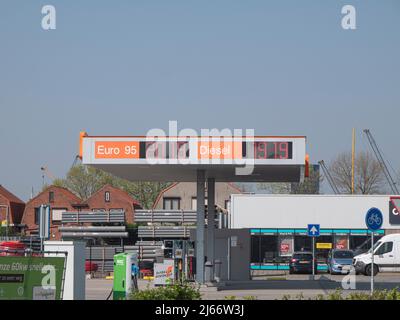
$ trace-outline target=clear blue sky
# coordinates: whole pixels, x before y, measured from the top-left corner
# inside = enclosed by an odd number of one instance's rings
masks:
[[[145,134],[151,127],[167,128],[168,120],[178,120],[180,128],[254,128],[259,135],[308,135],[308,151],[313,161],[332,159],[336,153],[351,149],[351,128],[358,128],[358,148],[367,148],[366,140],[361,138],[363,128],[370,128],[394,167],[400,170],[400,1],[396,0],[328,0],[248,0],[188,0],[72,1],[0,0],[0,183],[25,200],[29,197],[32,185],[37,192],[41,185],[41,166],[46,165],[55,176],[64,176],[71,165],[77,152],[79,131],[86,130],[89,134],[120,135]],[[55,5],[57,12],[57,30],[44,32],[41,27],[41,7],[46,4]],[[341,28],[341,7],[350,3],[357,8],[357,31],[346,31]]]

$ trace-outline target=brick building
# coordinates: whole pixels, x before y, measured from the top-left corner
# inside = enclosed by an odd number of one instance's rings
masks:
[[[171,185],[160,192],[153,206],[153,209],[180,210],[196,210],[197,206],[196,195],[196,183],[190,182],[179,182]],[[242,191],[232,183],[217,182],[215,185],[215,204],[221,208],[228,209],[228,205],[230,200],[230,195],[235,194],[242,193]],[[206,198],[206,204],[207,202],[207,196]]]
[[[0,184],[0,225],[7,225],[7,221],[9,226],[13,227],[13,229],[17,231],[19,230],[24,211],[25,206],[25,202],[20,199],[6,189]]]
[[[134,219],[134,209],[141,209],[140,204],[127,193],[119,188],[116,188],[110,185],[106,185],[92,195],[85,203],[91,211],[102,211],[125,210],[125,218],[127,223],[133,223]]]
[[[65,188],[55,186],[51,186],[27,202],[21,223],[25,225],[25,233],[28,235],[38,235],[39,217],[39,209],[42,204],[50,204],[50,219],[51,223],[50,228],[50,240],[59,240],[60,236],[58,228],[61,224],[62,212],[78,210],[77,208],[81,208],[81,199]]]
[[[57,227],[61,226],[62,218],[62,212],[67,211],[102,211],[125,210],[125,215],[126,223],[133,223],[134,219],[134,210],[141,207],[139,203],[123,190],[114,187],[110,185],[105,185],[91,196],[90,198],[84,201],[68,190],[64,188],[55,186],[51,186],[29,201],[26,205],[21,224],[25,224],[25,233],[28,235],[38,235],[39,213],[40,204],[50,204],[50,218],[51,222],[50,231],[50,236],[51,240],[58,240],[62,237]]]

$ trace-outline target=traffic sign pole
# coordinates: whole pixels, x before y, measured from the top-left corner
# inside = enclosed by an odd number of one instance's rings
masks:
[[[365,218],[365,221],[366,225],[371,233],[371,269],[370,267],[371,275],[371,291],[370,293],[372,297],[374,290],[374,232],[378,230],[382,227],[383,223],[383,215],[381,211],[377,208],[372,208],[367,211]]]
[[[312,237],[312,244],[313,248],[312,252],[313,256],[312,267],[313,280],[315,280],[315,237]]]
[[[373,295],[374,289],[374,254],[373,250],[374,246],[374,233],[372,230],[371,235],[371,269],[371,296]]]
[[[315,257],[315,237],[319,236],[320,234],[320,225],[318,224],[308,224],[307,230],[308,236],[312,237],[312,280],[315,280],[315,272],[316,274],[315,265],[316,260]]]

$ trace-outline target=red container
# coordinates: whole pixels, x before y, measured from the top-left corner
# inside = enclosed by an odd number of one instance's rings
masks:
[[[94,272],[98,270],[98,265],[95,263],[88,261],[86,261],[85,264],[85,272]]]
[[[26,248],[26,245],[18,241],[3,241],[5,242],[0,242],[0,256],[24,256]]]

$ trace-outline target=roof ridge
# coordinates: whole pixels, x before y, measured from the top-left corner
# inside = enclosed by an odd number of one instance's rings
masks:
[[[0,194],[4,196],[6,198],[11,202],[17,203],[21,203],[25,204],[25,202],[18,197],[7,189],[2,185],[0,183]]]
[[[109,187],[117,190],[124,193],[128,196],[138,205],[142,206],[141,203],[130,194],[126,191],[119,187],[117,187],[109,183],[106,183],[95,192],[87,199],[83,202],[86,203],[93,197],[99,193],[104,189],[107,187]]]
[[[179,184],[181,182],[175,182],[170,185],[166,187],[162,190],[159,193],[156,198],[152,207],[152,209],[155,209],[156,206],[160,200],[163,194],[167,191]]]
[[[68,188],[60,186],[57,186],[53,184],[47,187],[36,195],[36,196],[30,199],[27,203],[28,204],[34,200],[39,197],[44,193],[46,192],[51,188],[55,188],[62,189],[68,192],[76,198],[81,203],[84,201],[78,196],[70,190]]]

